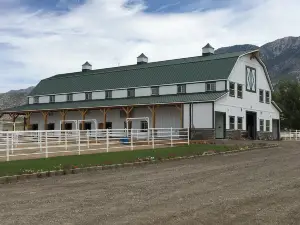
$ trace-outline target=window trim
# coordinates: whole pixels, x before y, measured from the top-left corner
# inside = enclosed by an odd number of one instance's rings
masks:
[[[185,94],[186,92],[186,84],[178,84],[177,87],[177,94]]]
[[[206,92],[212,92],[216,91],[216,82],[206,82],[205,84],[205,88]],[[208,89],[208,85],[212,85],[213,88],[212,89]]]
[[[39,99],[40,97],[39,96],[35,96],[33,99],[33,104],[39,104]]]
[[[231,130],[235,130],[235,116],[229,116],[229,129]],[[232,123],[231,123],[231,119],[233,119],[233,123]],[[231,129],[231,125],[233,124],[233,129],[232,127]]]
[[[270,92],[269,91],[265,91],[265,102],[266,104],[270,104]],[[267,96],[268,93],[268,98]]]
[[[234,82],[229,82],[229,96],[231,97],[235,97],[235,86],[236,86]],[[232,90],[231,85],[233,85],[233,89]],[[233,94],[232,92],[233,90]]]
[[[67,102],[72,102],[73,100],[73,94],[71,93],[72,94],[67,94]],[[71,97],[70,99],[68,98]]]
[[[243,99],[243,85],[241,84],[237,84],[237,98],[242,99]],[[239,90],[239,87],[241,87],[241,90]],[[239,97],[239,92],[241,94]]]
[[[243,130],[243,117],[237,117],[237,129],[239,130]],[[239,119],[241,119],[241,123],[239,123]],[[241,125],[240,129],[239,126],[239,125]]]
[[[127,89],[127,97],[130,98],[134,98],[135,96],[135,89],[133,88],[129,88],[131,89]],[[134,93],[133,94],[133,96],[130,96],[130,92]]]
[[[263,89],[259,89],[259,101],[260,103],[264,103],[264,94],[265,96],[264,92],[265,93]],[[261,95],[262,96],[262,100],[261,97]],[[261,94],[262,91],[262,95]]]
[[[268,132],[270,132],[270,120],[266,120],[266,127],[265,131]],[[267,121],[269,123],[267,127]]]
[[[106,90],[105,93],[105,99],[112,99],[112,90]]]
[[[144,120],[142,121],[140,121],[140,131],[143,132],[148,132],[149,126],[148,121]],[[146,124],[146,128],[143,128],[143,124]]]
[[[85,100],[92,100],[92,92],[85,92]],[[90,96],[90,98],[87,97]]]
[[[259,130],[260,132],[264,132],[265,130],[265,126],[264,119],[262,119],[258,120],[260,121],[259,127],[260,129]],[[264,129],[261,129],[262,128]]]
[[[55,99],[55,95],[50,95],[49,98],[49,103],[55,103],[56,97]]]
[[[152,87],[151,88],[151,96],[159,96],[159,86],[154,86]],[[156,94],[152,92],[154,91],[152,90],[157,90],[157,93]]]

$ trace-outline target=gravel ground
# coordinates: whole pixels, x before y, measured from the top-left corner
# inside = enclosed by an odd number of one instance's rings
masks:
[[[241,153],[170,162],[138,168],[126,168],[115,171],[103,171],[86,174],[79,174],[0,186],[0,224],[26,224],[30,225],[53,224],[67,225],[76,224],[96,225],[101,224],[176,224],[200,225],[233,224],[243,225],[266,224],[274,225],[279,224],[300,224],[300,150],[296,143],[284,143],[280,148],[259,150]]]

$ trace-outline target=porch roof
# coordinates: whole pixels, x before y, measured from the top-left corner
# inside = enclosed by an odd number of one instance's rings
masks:
[[[127,98],[117,99],[96,100],[86,101],[81,101],[65,102],[57,103],[35,104],[29,104],[13,108],[7,109],[0,111],[0,114],[7,113],[17,113],[35,111],[53,111],[67,109],[79,109],[100,108],[109,107],[132,106],[152,105],[167,104],[171,104],[193,102],[202,102],[215,101],[223,96],[228,92],[212,92],[210,93],[203,93],[175,95],[165,95],[159,96]]]

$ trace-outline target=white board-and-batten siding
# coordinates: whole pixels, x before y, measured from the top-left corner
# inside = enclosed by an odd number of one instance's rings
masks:
[[[237,129],[237,117],[243,117],[243,130],[246,130],[246,111],[251,111],[257,113],[257,131],[259,131],[259,119],[270,120],[270,131],[272,131],[272,119],[279,119],[279,113],[277,109],[271,104],[271,88],[268,82],[267,77],[265,71],[263,67],[256,58],[250,59],[250,54],[242,57],[238,60],[231,73],[229,77],[228,86],[229,88],[229,82],[235,82],[235,98],[227,95],[216,102],[215,107],[215,111],[222,112],[226,113],[226,129],[229,129],[229,116],[235,116],[235,129]],[[246,91],[246,66],[256,69],[256,92],[252,92]],[[270,104],[264,103],[259,102],[259,89],[265,90],[263,91],[269,91],[270,95]],[[237,98],[237,84],[242,84],[243,88],[243,99]],[[265,100],[265,92],[264,93],[264,102]]]

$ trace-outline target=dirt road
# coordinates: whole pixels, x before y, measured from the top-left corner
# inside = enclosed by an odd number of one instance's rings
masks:
[[[229,155],[208,157],[147,166],[143,168],[128,168],[117,171],[102,171],[89,174],[81,174],[0,186],[0,224],[26,224],[30,225],[53,224],[69,225],[74,224],[85,224],[89,225],[106,224],[155,224],[174,225],[181,224],[196,225],[236,224],[241,225],[268,224],[272,225],[281,224],[300,224],[300,148],[296,148],[294,144],[286,145],[278,149],[253,151]]]

